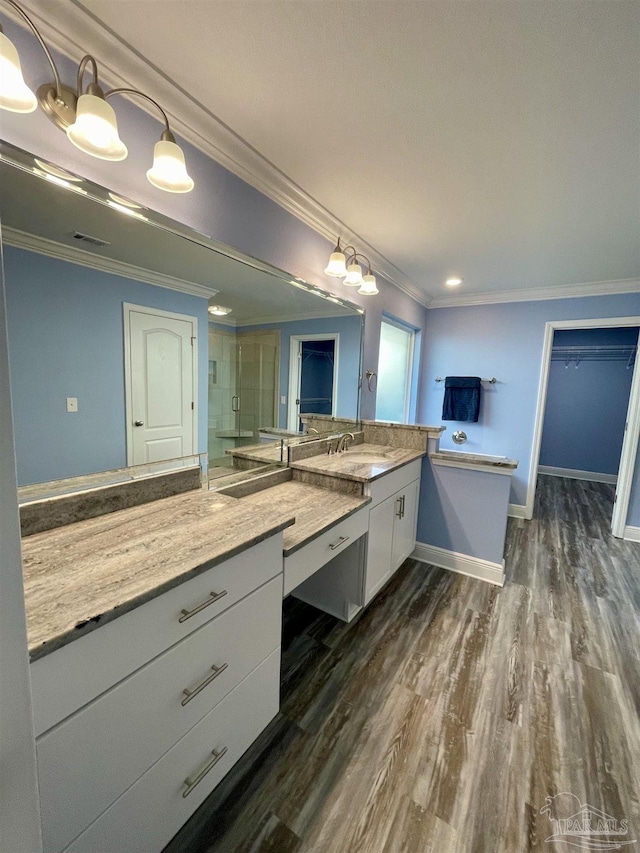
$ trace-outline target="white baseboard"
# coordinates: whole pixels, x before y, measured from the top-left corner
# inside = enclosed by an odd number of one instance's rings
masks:
[[[530,517],[527,513],[527,508],[525,505],[515,504],[509,504],[508,511],[508,516],[515,518],[530,519]]]
[[[617,484],[617,475],[613,474],[600,473],[581,470],[539,465],[537,473],[553,476],[579,480],[585,480],[595,482],[613,484]]]
[[[500,586],[504,586],[505,576],[505,569],[504,560],[500,563],[495,563],[478,558],[444,549],[439,547],[417,542],[411,558],[455,572]]]
[[[626,525],[624,529],[623,539],[627,541],[640,542],[640,527]]]

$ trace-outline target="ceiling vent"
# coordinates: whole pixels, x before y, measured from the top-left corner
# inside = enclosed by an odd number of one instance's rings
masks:
[[[104,247],[112,244],[111,243],[89,235],[81,233],[77,231],[73,233],[73,238],[79,241],[85,242],[97,247]]]

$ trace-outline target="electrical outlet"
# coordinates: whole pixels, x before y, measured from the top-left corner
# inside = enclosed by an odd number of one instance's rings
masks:
[[[282,405],[286,405],[286,396],[281,396],[280,398],[280,402]]]
[[[78,412],[78,399],[74,397],[67,397],[66,400],[66,411],[69,413],[73,413]]]

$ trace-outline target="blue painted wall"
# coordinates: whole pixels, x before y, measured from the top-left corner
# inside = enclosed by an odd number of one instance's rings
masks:
[[[417,542],[500,564],[503,556],[510,488],[510,477],[504,474],[435,465],[426,457],[422,465]]]
[[[4,258],[12,393],[18,478],[21,485],[111,469],[126,465],[126,446],[124,384],[123,301],[197,317],[199,344],[199,451],[206,451],[207,351],[207,300],[117,276],[12,247],[4,247]],[[78,413],[66,413],[67,396],[78,398]]]
[[[472,452],[486,453],[517,458],[520,464],[512,480],[511,503],[525,504],[542,357],[545,323],[550,321],[640,315],[640,293],[619,295],[435,309],[428,312],[426,332],[423,342],[422,380],[418,421],[428,424],[441,424],[443,383],[435,383],[435,376],[462,375],[497,376],[497,385],[484,386],[480,422],[460,425],[470,438],[464,448]],[[451,421],[441,441],[442,449],[456,449],[450,436],[458,426]],[[639,513],[640,488],[635,487],[632,513]]]
[[[618,472],[633,372],[626,361],[583,361],[579,363],[552,361],[550,371],[540,457],[540,465],[614,475]],[[620,328],[591,330],[557,330],[554,335],[554,347],[581,346],[636,346],[639,330]]]
[[[340,334],[339,347],[337,413],[340,417],[358,417],[358,389],[362,320],[360,314],[350,316],[293,321],[279,324],[268,324],[257,326],[238,327],[238,331],[250,331],[264,329],[277,329],[281,333],[279,394],[288,398],[289,382],[290,340],[293,335],[323,334],[335,332]],[[287,428],[287,405],[279,404],[279,427]]]

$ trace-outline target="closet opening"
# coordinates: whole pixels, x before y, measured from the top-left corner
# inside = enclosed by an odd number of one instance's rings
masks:
[[[591,489],[603,513],[611,518],[611,533],[618,538],[623,538],[640,432],[640,370],[637,357],[640,317],[601,320],[549,323],[546,330],[534,444],[527,501],[527,517],[533,517],[535,493],[538,477],[561,477],[585,483],[576,487],[588,504]]]

